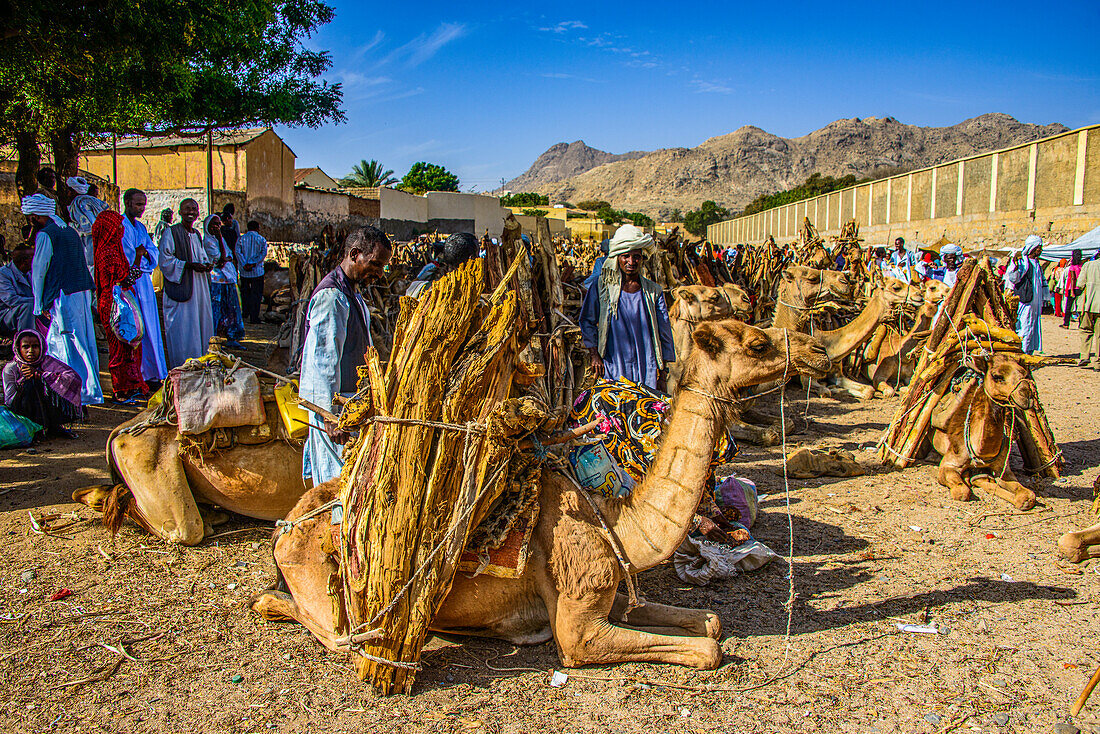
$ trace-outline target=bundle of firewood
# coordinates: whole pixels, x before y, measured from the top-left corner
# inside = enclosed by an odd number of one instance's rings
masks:
[[[934,324],[900,405],[880,444],[879,453],[884,464],[904,469],[915,461],[927,435],[933,411],[948,391],[957,372],[966,365],[970,354],[1004,352],[1021,354],[1020,339],[1011,329],[1003,296],[991,271],[988,258],[966,260],[959,271],[957,281]],[[1017,418],[1019,429],[1015,433],[1026,470],[1051,477],[1058,477],[1063,463],[1043,409],[1036,396],[1035,405]],[[1039,359],[1023,358],[1029,373]]]

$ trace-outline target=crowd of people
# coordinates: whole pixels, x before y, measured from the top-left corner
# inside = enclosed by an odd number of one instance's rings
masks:
[[[204,220],[201,231],[195,228],[200,209],[195,199],[184,199],[178,206],[179,222],[173,224],[173,211],[165,209],[152,236],[141,220],[149,201],[145,192],[134,187],[123,192],[121,215],[98,198],[95,186],[79,176],[66,179],[70,202],[62,208],[54,172],[46,167],[38,173],[38,190],[20,201],[28,223],[7,264],[0,266],[0,336],[12,337],[13,358],[3,371],[4,405],[37,424],[49,435],[65,435],[70,424],[84,416],[88,407],[110,401],[135,406],[160,387],[171,369],[206,353],[210,337],[221,330],[229,348],[241,349],[245,315],[258,324],[268,245],[253,220],[242,235],[232,202]],[[101,386],[97,330],[107,346],[111,391],[107,399]],[[158,300],[153,274],[158,272],[164,293]]]

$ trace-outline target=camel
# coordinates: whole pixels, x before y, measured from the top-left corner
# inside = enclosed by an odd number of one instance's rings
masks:
[[[430,625],[433,631],[500,638],[516,644],[535,644],[555,640],[564,666],[641,661],[714,669],[721,663],[720,622],[714,612],[647,603],[632,610],[617,588],[625,573],[601,524],[605,521],[633,575],[666,561],[684,539],[701,496],[715,441],[735,406],[739,389],[793,372],[821,374],[831,366],[824,349],[811,337],[778,329],[763,330],[732,320],[701,323],[692,335],[695,346],[686,361],[679,391],[672,401],[671,416],[647,478],[626,498],[590,497],[602,518],[597,516],[574,482],[552,471],[543,472],[539,494],[540,514],[532,537],[529,560],[522,577],[515,579],[458,575]],[[336,612],[329,594],[330,577],[339,572],[328,513],[304,517],[339,495],[338,479],[309,491],[288,516],[292,529],[274,537],[274,554],[280,577],[277,587],[257,595],[251,608],[268,620],[301,622],[327,647],[337,650]]]
[[[923,297],[919,289],[899,279],[886,276],[872,293],[862,312],[846,325],[834,330],[813,330],[812,333],[826,348],[835,366],[873,335],[880,324],[895,317],[899,310],[913,309],[922,306]],[[804,330],[811,328],[809,322],[801,317],[801,311],[813,306],[814,300],[809,298],[812,288],[807,292],[807,287],[813,285],[812,275],[798,281],[794,275],[788,279],[785,274],[779,293],[779,301],[773,326]],[[834,373],[838,388],[862,399],[871,399],[875,391],[874,387],[849,379],[838,371]],[[810,380],[820,396],[827,397],[833,394],[828,387]]]
[[[916,359],[910,356],[913,350],[927,339],[932,322],[940,306],[952,289],[940,280],[929,280],[924,283],[922,294],[923,303],[918,310],[912,327],[903,335],[894,332],[885,324],[880,324],[871,340],[865,348],[863,354],[865,375],[874,387],[886,397],[893,397],[900,385],[907,385],[911,379]]]
[[[953,499],[963,501],[970,499],[975,486],[1011,503],[1022,511],[1035,506],[1036,495],[1018,481],[1009,466],[1011,443],[1007,435],[1015,416],[1008,408],[1029,410],[1037,399],[1036,389],[1021,355],[998,352],[991,358],[977,356],[972,358],[972,367],[979,379],[968,380],[958,392],[945,398],[932,412],[930,438],[932,447],[942,456],[936,475],[939,483],[949,489]]]
[[[163,541],[195,546],[211,533],[212,515],[200,513],[199,501],[245,516],[269,521],[280,520],[294,507],[306,490],[302,476],[302,448],[279,439],[256,445],[237,444],[198,459],[180,453],[180,438],[176,427],[171,425],[151,427],[139,433],[125,433],[126,429],[148,419],[153,409],[148,409],[113,430],[107,441],[106,459],[118,484],[83,488],[75,491],[72,498],[104,513],[104,523],[115,532],[127,516]]]
[[[675,287],[671,291],[674,301],[668,311],[678,361],[670,366],[667,386],[670,393],[675,392],[680,376],[684,359],[691,349],[691,334],[697,324],[703,321],[726,316],[746,321],[752,316],[752,304],[747,292],[732,283],[717,287],[696,285]]]

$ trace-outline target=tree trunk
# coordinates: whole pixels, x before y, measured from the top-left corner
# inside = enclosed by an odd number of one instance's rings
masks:
[[[65,221],[69,221],[67,206],[75,196],[73,192],[66,183],[67,179],[78,175],[79,168],[80,140],[79,133],[74,126],[70,125],[50,132],[50,143],[54,158],[54,166],[57,177],[58,213]]]
[[[41,163],[41,154],[38,143],[37,131],[32,127],[20,127],[15,136],[15,142],[18,158],[16,181],[19,197],[30,195],[38,189],[36,175]]]

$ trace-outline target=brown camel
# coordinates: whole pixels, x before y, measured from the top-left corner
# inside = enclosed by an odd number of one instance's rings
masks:
[[[1018,481],[1009,466],[1011,443],[1007,434],[1011,428],[1014,415],[1008,408],[1028,410],[1036,399],[1036,388],[1020,355],[998,352],[992,358],[974,357],[972,361],[977,377],[966,381],[959,392],[948,396],[934,409],[931,418],[931,446],[942,456],[937,473],[938,483],[949,488],[953,499],[965,501],[972,497],[972,487],[979,487],[1011,503],[1019,509],[1026,510],[1034,506],[1037,496]]]
[[[1089,528],[1075,532],[1066,532],[1059,540],[1058,545],[1059,553],[1068,560],[1075,563],[1079,563],[1097,555],[1093,547],[1100,545],[1100,523]]]
[[[919,289],[899,279],[887,277],[875,289],[861,313],[844,326],[833,330],[813,330],[811,334],[825,346],[834,365],[839,365],[842,360],[872,336],[882,322],[893,319],[900,310],[914,309],[923,304],[923,297]],[[811,308],[814,302],[805,297],[807,281],[812,286],[813,280],[805,281],[785,278],[780,290],[780,300],[773,325],[808,332],[811,327],[809,321],[802,318],[799,309]],[[874,394],[874,387],[847,378],[835,366],[834,373],[838,388],[863,399],[870,399]],[[810,380],[820,396],[827,397],[833,394],[829,387]],[[784,299],[785,295],[791,297],[794,301]]]
[[[720,623],[714,612],[647,603],[631,611],[617,589],[624,573],[596,515],[573,483],[554,471],[543,472],[539,498],[540,511],[525,572],[519,579],[458,575],[431,625],[435,631],[501,638],[520,645],[556,640],[563,665],[647,661],[713,669],[721,662]],[[671,417],[647,477],[626,499],[592,498],[622,549],[632,575],[653,567],[670,557],[686,536],[701,495],[714,444],[741,388],[780,377],[788,370],[821,375],[830,366],[826,353],[811,337],[776,329],[763,330],[732,320],[702,323],[693,334],[695,346],[685,365],[680,390],[672,402]],[[280,587],[258,595],[252,608],[269,620],[295,620],[308,627],[324,645],[337,650],[333,601],[329,595],[330,577],[339,572],[332,538],[328,513],[296,523],[290,531],[276,536],[274,552],[280,575]],[[287,518],[292,521],[338,496],[337,479],[308,492]]]
[[[891,330],[887,324],[880,324],[871,340],[865,348],[863,354],[865,375],[874,387],[886,397],[892,397],[900,386],[908,385],[917,361],[913,351],[927,339],[931,325],[940,305],[950,292],[951,288],[939,280],[927,280],[922,287],[923,304],[918,310],[912,327],[903,335]]]
[[[668,310],[677,360],[669,369],[667,384],[669,393],[675,392],[680,376],[684,359],[691,350],[691,333],[700,322],[728,316],[747,322],[752,316],[752,304],[747,292],[732,283],[717,287],[696,285],[675,287],[670,291],[674,301]]]
[[[197,506],[200,501],[244,516],[273,521],[284,518],[306,491],[302,476],[302,447],[278,440],[254,445],[239,444],[197,459],[180,453],[180,436],[175,426],[152,427],[135,434],[123,433],[125,429],[149,418],[148,409],[113,430],[107,441],[107,461],[114,475],[122,481],[115,485],[83,488],[74,492],[73,499],[103,512],[105,525],[117,531],[126,516],[164,541],[196,546],[212,529]]]

